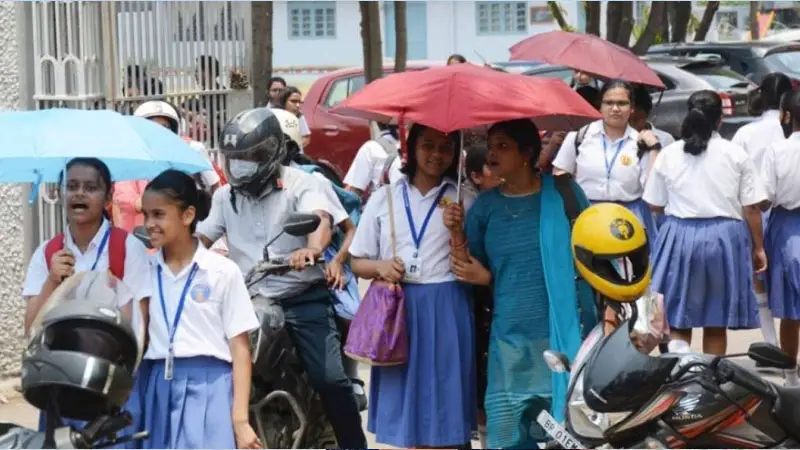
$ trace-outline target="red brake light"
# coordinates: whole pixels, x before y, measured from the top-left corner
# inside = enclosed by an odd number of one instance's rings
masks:
[[[793,88],[797,88],[800,87],[800,80],[794,79],[790,80],[792,81]]]
[[[719,93],[722,103],[722,109],[723,115],[730,116],[734,115],[733,103],[731,98],[728,93]]]

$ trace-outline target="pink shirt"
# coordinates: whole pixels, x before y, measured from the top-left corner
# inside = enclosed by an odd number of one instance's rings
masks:
[[[115,226],[122,228],[130,232],[136,227],[144,224],[144,218],[142,214],[137,212],[135,207],[137,200],[141,199],[147,185],[148,181],[144,180],[139,180],[135,181],[130,181],[118,182],[114,184],[114,191],[112,201],[119,208],[121,218],[120,223],[114,223]]]

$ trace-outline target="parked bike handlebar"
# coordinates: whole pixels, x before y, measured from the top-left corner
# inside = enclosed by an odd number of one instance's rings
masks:
[[[774,392],[771,386],[763,381],[754,379],[743,374],[744,370],[727,360],[720,360],[717,366],[716,371],[717,378],[721,382],[729,381],[742,387],[761,397],[774,397]]]

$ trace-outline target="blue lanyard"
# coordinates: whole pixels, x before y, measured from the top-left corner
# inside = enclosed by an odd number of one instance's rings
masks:
[[[609,161],[607,154],[608,146],[608,141],[605,135],[603,135],[604,159],[607,177],[610,181],[611,176],[611,172],[626,140],[626,137],[621,138],[618,145],[616,150],[613,155],[611,160]]]
[[[98,264],[100,258],[105,248],[110,236],[111,228],[109,228],[104,235],[98,248],[96,258],[91,268],[91,271],[95,271]]]
[[[165,299],[163,290],[162,277],[162,265],[158,264],[157,273],[158,285],[161,307],[165,323],[169,337],[169,343],[170,353],[171,355],[176,332],[183,310],[187,293],[195,275],[199,268],[196,262],[192,266],[181,294],[173,322],[172,326],[170,327],[166,309]]]
[[[414,222],[410,206],[407,184],[403,182],[402,191],[403,193],[405,210],[413,240],[417,251],[414,257],[416,258],[425,232],[433,213],[439,204],[447,189],[447,185],[442,186],[424,220],[418,234]]]

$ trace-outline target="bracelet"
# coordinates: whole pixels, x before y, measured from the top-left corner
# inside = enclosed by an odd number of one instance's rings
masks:
[[[467,242],[465,241],[460,244],[457,245],[453,243],[452,239],[450,242],[451,249],[461,249],[466,247],[467,246]]]

